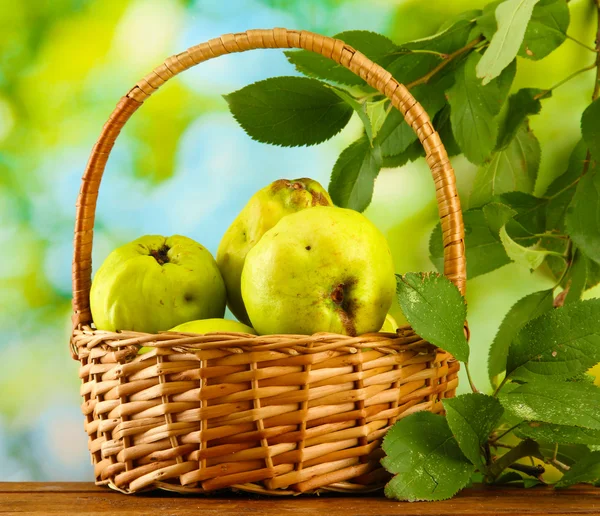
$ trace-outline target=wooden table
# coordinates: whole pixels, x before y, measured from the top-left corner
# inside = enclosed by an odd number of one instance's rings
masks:
[[[465,515],[528,514],[545,515],[600,514],[600,489],[584,486],[580,486],[562,491],[555,491],[545,488],[534,488],[526,490],[517,488],[491,488],[477,487],[466,490],[453,500],[431,503],[404,503],[388,500],[381,496],[345,496],[329,495],[286,498],[272,498],[250,495],[223,493],[200,497],[188,497],[161,491],[143,495],[128,496],[88,483],[0,483],[0,515],[31,515],[35,516],[64,515],[90,516],[115,514],[121,516],[203,516],[276,515],[280,516],[295,515],[311,516],[319,514],[353,516],[419,515]]]

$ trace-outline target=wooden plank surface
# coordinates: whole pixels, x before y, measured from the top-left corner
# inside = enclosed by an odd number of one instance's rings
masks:
[[[116,514],[124,516],[187,516],[292,515],[312,516],[317,514],[353,516],[432,515],[543,515],[600,514],[600,488],[581,486],[557,492],[547,488],[534,488],[526,490],[517,488],[491,488],[477,487],[466,490],[453,500],[430,503],[405,503],[388,500],[382,496],[357,496],[337,495],[303,496],[288,498],[275,498],[224,492],[208,496],[190,497],[160,491],[142,495],[129,496],[87,483],[0,483],[0,515],[31,515],[35,516],[62,515],[75,515],[87,516]]]

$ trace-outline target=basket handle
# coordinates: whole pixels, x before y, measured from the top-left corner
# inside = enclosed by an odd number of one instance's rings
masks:
[[[99,138],[93,148],[83,176],[76,207],[72,276],[73,282],[73,326],[88,325],[92,320],[89,301],[91,282],[91,263],[93,231],[97,198],[102,177],[110,152],[122,128],[134,112],[163,84],[177,74],[199,63],[228,53],[267,48],[300,48],[318,53],[346,67],[390,99],[394,107],[400,110],[406,121],[416,133],[426,152],[426,159],[433,176],[443,235],[444,253],[444,273],[464,295],[466,283],[466,268],[463,219],[455,182],[455,176],[446,151],[426,112],[404,85],[398,83],[390,73],[342,41],[310,32],[277,28],[264,30],[249,30],[243,33],[227,34],[192,47],[181,53],[170,57],[137,83],[120,101],[104,126]]]

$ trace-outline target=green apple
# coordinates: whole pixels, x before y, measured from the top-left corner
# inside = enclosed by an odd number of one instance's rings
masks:
[[[202,334],[214,332],[227,332],[244,333],[256,335],[256,333],[254,329],[240,322],[221,318],[213,318],[209,319],[197,320],[181,324],[171,329],[170,331],[186,333],[193,333]]]
[[[388,313],[385,318],[385,320],[383,325],[379,331],[382,332],[395,333],[399,326],[398,325],[396,321],[392,315]]]
[[[231,311],[240,321],[249,325],[250,321],[241,294],[241,276],[246,256],[267,231],[273,227],[283,217],[312,206],[332,206],[332,201],[326,190],[316,181],[306,178],[292,180],[282,179],[276,181],[255,193],[228,229],[221,241],[217,254],[217,263],[225,282],[227,293],[227,303]]]
[[[208,250],[192,239],[177,235],[172,237],[154,236],[143,236],[115,250],[110,254],[96,273],[91,287],[90,302],[93,320],[98,329],[111,331],[128,330],[152,333],[166,330],[180,323],[197,319],[220,317],[224,315],[226,293],[224,283],[214,259]]]
[[[252,325],[259,334],[312,334],[318,332],[330,332],[354,336],[369,332],[377,332],[382,326],[395,294],[396,283],[391,253],[385,237],[366,217],[356,211],[333,207],[316,207],[283,217],[248,253],[242,275],[242,294]]]

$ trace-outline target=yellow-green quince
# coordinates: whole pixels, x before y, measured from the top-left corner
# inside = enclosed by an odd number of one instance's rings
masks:
[[[318,332],[330,332],[354,336],[369,332],[377,332],[382,326],[395,294],[396,283],[391,252],[384,236],[364,215],[352,210],[333,207],[316,207],[283,217],[248,253],[242,273],[242,294],[252,325],[259,334],[312,334]]]
[[[225,286],[215,261],[209,251],[192,239],[178,235],[167,237],[153,235],[139,238],[115,250],[110,254],[96,273],[91,287],[90,302],[93,320],[98,329],[113,331],[120,330],[129,330],[152,333],[166,330],[184,322],[199,319],[223,317],[225,307]]]

